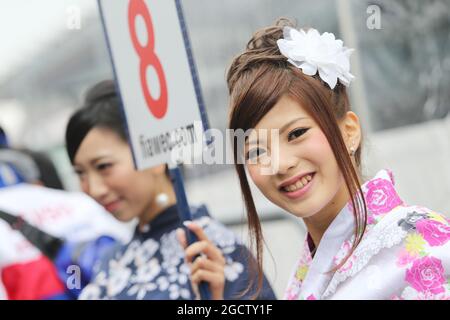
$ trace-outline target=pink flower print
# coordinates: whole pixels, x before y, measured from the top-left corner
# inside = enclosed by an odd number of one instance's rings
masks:
[[[409,264],[415,260],[418,256],[413,254],[410,254],[407,249],[402,249],[399,253],[397,258],[397,262],[396,263],[398,267],[403,267]]]
[[[305,299],[308,300],[317,300],[316,297],[312,294],[311,294]]]
[[[387,180],[378,178],[368,182],[367,187],[366,200],[368,208],[374,215],[378,215],[386,213],[390,211],[397,206],[402,204],[402,201],[397,194],[392,184]]]
[[[440,260],[433,257],[428,256],[421,258],[414,261],[412,267],[406,271],[406,275],[405,280],[410,283],[413,288],[420,292],[429,292],[433,294],[438,294],[444,292],[445,290],[443,286],[445,284],[446,280],[444,276],[444,269]]]
[[[445,244],[450,238],[450,226],[439,221],[431,219],[422,219],[417,222],[416,227],[417,231],[420,233],[430,246],[440,246]]]
[[[351,249],[351,242],[347,240],[346,242],[345,240],[341,248],[333,259],[335,266],[338,266],[347,256]],[[354,259],[352,254],[346,261],[343,266],[340,267],[340,272],[344,272],[350,269],[353,265],[353,261]]]
[[[367,219],[367,224],[370,225],[374,224],[375,222],[375,220],[373,216],[370,212],[368,212]]]
[[[294,284],[290,284],[290,285],[286,291],[285,294],[285,300],[295,300],[298,298],[299,290],[299,289],[298,285],[293,283]]]
[[[416,300],[428,300],[426,301],[433,300],[450,300],[450,299],[445,293],[435,294],[428,292],[419,292],[416,298]]]

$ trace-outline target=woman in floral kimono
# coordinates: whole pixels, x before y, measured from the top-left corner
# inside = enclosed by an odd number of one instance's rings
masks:
[[[201,281],[208,282],[212,299],[248,298],[255,293],[254,287],[243,294],[248,285],[247,265],[254,260],[249,251],[241,244],[230,230],[210,217],[205,206],[191,208],[194,221],[187,226],[197,235],[199,241],[184,249],[183,233],[180,238],[177,231],[181,224],[177,210],[175,193],[165,165],[158,166],[137,172],[134,168],[132,155],[121,114],[119,99],[113,81],[103,81],[92,88],[87,95],[84,107],[76,112],[70,119],[66,133],[66,144],[70,160],[79,178],[82,190],[89,195],[120,221],[129,221],[137,217],[138,224],[130,244],[118,246],[102,259],[96,267],[95,275],[91,283],[81,292],[80,299],[196,299],[195,289]],[[264,278],[264,290],[257,296],[261,299],[275,299],[274,294],[268,282]],[[192,259],[201,254],[198,259]]]
[[[348,49],[330,33],[319,34],[318,30],[296,30],[290,21],[282,18],[273,26],[258,31],[248,43],[245,51],[233,60],[227,76],[231,106],[229,128],[246,132],[246,141],[239,146],[239,136],[234,136],[234,157],[246,205],[250,230],[256,237],[257,259],[261,278],[261,229],[247,178],[246,171],[260,191],[272,202],[304,221],[307,231],[304,248],[295,266],[285,294],[285,299],[450,299],[450,224],[445,217],[432,210],[419,206],[406,204],[395,191],[393,174],[388,170],[381,170],[371,179],[363,181],[361,171],[362,134],[358,117],[350,108],[347,89],[353,78],[350,72],[349,56],[352,50]]]

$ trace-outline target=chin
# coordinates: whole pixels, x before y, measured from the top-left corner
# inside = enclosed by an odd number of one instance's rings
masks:
[[[134,216],[131,216],[119,211],[119,212],[110,213],[115,217],[113,218],[115,218],[121,222],[128,222],[132,220],[133,220]]]
[[[306,202],[308,201],[303,200],[301,204],[300,203],[294,204],[288,204],[284,203],[284,205],[280,205],[281,208],[293,215],[299,218],[307,218],[312,216],[319,212],[321,208],[317,206],[313,205],[311,205],[311,202],[307,203]]]

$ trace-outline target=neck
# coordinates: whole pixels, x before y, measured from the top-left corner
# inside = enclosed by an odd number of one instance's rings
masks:
[[[332,222],[347,203],[351,199],[344,182],[343,185],[330,203],[325,207],[315,214],[309,217],[303,219],[307,228],[308,233],[309,233],[314,244],[315,248],[317,248],[324,234]]]
[[[165,210],[167,208],[171,206],[176,204],[176,196],[172,186],[169,182],[161,191],[161,189],[153,195],[153,198],[150,204],[139,218],[139,227],[143,227],[149,223]],[[168,198],[168,203],[162,206],[156,202],[156,197],[159,193],[163,193],[167,194]]]

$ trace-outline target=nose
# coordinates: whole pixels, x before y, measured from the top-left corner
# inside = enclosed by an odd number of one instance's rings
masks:
[[[91,174],[89,175],[88,175],[86,180],[84,184],[83,185],[83,191],[89,195],[93,198],[98,202],[102,202],[103,198],[107,195],[108,191],[108,187],[107,186],[99,175],[95,174]]]
[[[278,170],[276,170],[277,174],[281,175],[285,175],[289,173],[295,168],[296,168],[299,160],[296,156],[287,152],[283,152],[280,150],[278,162]]]

